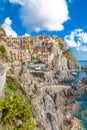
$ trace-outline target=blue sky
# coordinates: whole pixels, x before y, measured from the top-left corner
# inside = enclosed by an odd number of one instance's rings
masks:
[[[51,35],[56,35],[64,39],[66,43],[74,54],[77,59],[82,60],[87,60],[87,0],[0,0],[0,22],[8,35],[12,34],[14,36],[32,35],[43,34],[45,33]]]

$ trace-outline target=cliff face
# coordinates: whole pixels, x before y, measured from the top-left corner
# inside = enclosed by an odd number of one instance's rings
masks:
[[[33,105],[35,117],[38,125],[38,128],[41,130],[68,130],[68,126],[67,128],[64,124],[65,116],[64,111],[66,108],[65,109],[66,100],[64,96],[64,92],[63,92],[65,88],[63,87],[65,86],[49,86],[51,87],[46,87],[41,89],[40,88],[38,92],[37,90],[35,95],[34,95],[32,103]],[[67,85],[65,92],[66,90],[67,92],[68,87]]]
[[[67,50],[67,46],[64,45],[64,43],[59,43],[61,44],[55,45],[53,47],[53,52],[52,52],[54,55],[52,62],[51,69],[51,71],[45,72],[44,78],[45,76],[45,82],[51,84],[59,84],[57,83],[65,81],[69,81],[75,78],[70,74],[74,71],[80,71],[81,68],[79,63],[77,61],[73,55],[70,50]],[[61,46],[62,44],[62,48]]]
[[[87,79],[85,79],[77,84],[71,87],[69,86],[57,85],[53,85],[47,86],[45,85],[42,86],[39,81],[41,80],[36,77],[36,78],[30,75],[29,74],[28,70],[25,68],[23,68],[23,72],[21,76],[20,77],[19,81],[22,87],[22,88],[26,93],[28,95],[32,94],[32,100],[31,102],[32,106],[32,110],[34,114],[34,117],[37,123],[38,129],[39,130],[70,130],[71,128],[70,124],[67,124],[67,116],[71,114],[72,114],[72,109],[69,113],[68,111],[69,107],[71,109],[72,107],[67,106],[69,105],[68,102],[69,98],[73,98],[75,96],[79,96],[87,91]],[[16,77],[14,75],[15,72],[19,70],[15,70],[16,66],[14,66],[14,70],[13,77],[14,77],[17,78],[18,76],[16,72]],[[44,84],[44,82],[42,83]]]
[[[3,91],[5,87],[6,81],[6,72],[5,68],[0,68],[0,99],[2,97],[4,92]]]
[[[53,51],[54,51],[54,56],[52,64],[52,68],[55,74],[57,71],[61,72],[65,72],[65,74],[68,70],[67,62],[67,58],[63,56],[62,51],[57,45]]]
[[[0,42],[4,40],[4,38],[6,35],[5,31],[4,30],[0,24]]]
[[[49,76],[48,74],[48,76],[51,83],[52,79],[56,81],[53,82],[56,82],[58,85],[58,80],[59,82],[66,81],[73,79],[73,76],[70,74],[74,71],[80,71],[81,68],[80,65],[73,55],[72,53],[64,43],[65,42],[60,42],[62,43],[58,43],[58,44],[53,46],[53,52],[54,56],[52,62],[51,71],[52,69],[53,73],[51,80],[50,79],[51,75]],[[47,80],[47,75],[46,78]]]
[[[72,53],[64,43],[62,43],[64,42],[60,43],[57,45],[55,47],[53,51],[54,51],[54,56],[52,64],[52,67],[54,71],[55,72],[59,71],[65,73],[65,75],[68,71],[72,70],[70,71],[75,71],[76,69],[76,71],[81,69],[80,65],[75,58]]]
[[[67,124],[68,119],[72,117],[72,104],[69,104],[69,99],[74,98],[80,96],[85,93],[87,92],[87,78],[84,79],[71,87],[67,86],[58,85],[56,86],[46,86],[42,88],[36,90],[33,97],[32,105],[34,109],[34,113],[38,126],[39,130],[72,130],[70,129],[78,130],[76,129],[80,130],[81,128],[81,123],[78,119],[74,118],[79,121],[76,121],[77,125],[73,127],[73,125]],[[70,108],[70,112],[69,110]]]

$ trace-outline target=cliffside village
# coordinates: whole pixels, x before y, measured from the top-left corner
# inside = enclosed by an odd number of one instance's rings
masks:
[[[22,63],[35,64],[39,64],[50,65],[52,62],[54,55],[54,48],[59,44],[63,43],[63,40],[59,38],[56,36],[40,35],[36,36],[25,36],[20,38],[16,38],[11,36],[4,36],[4,41],[5,41],[6,45],[7,54],[10,60],[13,61],[22,61]],[[0,37],[2,37],[3,35],[4,34],[0,33]],[[66,50],[68,49],[66,45],[65,46]]]
[[[51,36],[44,34],[45,35],[31,36],[24,36],[20,38],[11,36],[6,36],[5,32],[2,28],[0,25],[1,30],[0,28],[0,39],[5,39],[3,44],[3,40],[0,40],[0,44],[4,45],[5,42],[5,46],[7,54],[7,55],[10,61],[22,61],[20,62],[25,63],[29,65],[30,65],[31,68],[39,70],[43,69],[43,66],[50,65],[52,62],[54,56],[55,48],[57,49],[57,46],[61,45],[63,42],[63,40],[62,39],[57,37],[58,36]],[[63,45],[65,50],[68,50],[68,48],[64,43]],[[37,65],[36,67],[34,66]],[[45,70],[45,67],[44,68]]]
[[[28,68],[30,73],[35,72],[39,72],[43,73],[50,69],[46,66],[50,65],[48,66],[52,65],[52,62],[54,58],[55,52],[55,51],[60,44],[61,46],[63,42],[64,41],[56,36],[51,36],[44,34],[45,35],[31,36],[25,36],[20,38],[11,36],[6,36],[5,32],[1,26],[0,27],[0,45],[3,45],[5,47],[6,51],[6,55],[9,61],[13,63],[16,62],[14,63],[22,64],[20,63],[27,65]],[[7,69],[6,71],[5,66],[3,69],[1,64],[0,62],[1,67],[0,68],[0,83],[2,83],[2,90],[4,87],[4,85],[6,81],[6,75]],[[68,50],[67,46],[63,44],[65,50]],[[2,56],[1,52],[0,53]],[[61,67],[61,64],[60,65]]]

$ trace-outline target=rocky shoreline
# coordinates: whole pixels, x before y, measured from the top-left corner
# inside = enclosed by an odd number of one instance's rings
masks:
[[[28,69],[24,66],[23,65],[21,69],[21,66],[17,64],[11,64],[11,70],[10,68],[11,74],[9,75],[8,73],[7,77],[10,78],[14,79],[14,81],[18,83],[19,88],[25,96],[26,95],[28,99],[31,94],[32,96],[32,100],[31,105],[32,103],[32,109],[34,116],[34,120],[37,122],[38,130],[77,130],[81,130],[79,129],[74,129],[75,124],[74,122],[77,122],[76,125],[81,126],[81,122],[76,118],[74,117],[73,119],[72,115],[73,113],[77,108],[78,110],[78,104],[76,103],[70,103],[70,100],[76,97],[80,96],[86,92],[86,85],[87,79],[84,79],[76,84],[72,85],[73,86],[65,85],[61,85],[61,82],[59,82],[59,80],[53,77],[54,75],[53,71],[51,71],[48,73],[46,73],[45,78],[38,77],[30,74]],[[73,122],[72,123],[70,121],[72,118]],[[65,76],[64,74],[65,79],[67,77],[67,75]],[[70,117],[67,116],[71,115]],[[70,76],[69,74],[68,76]],[[62,81],[64,80],[60,80]]]
[[[82,72],[83,71],[86,71],[87,73],[87,66],[83,67],[81,67]]]
[[[23,67],[23,71],[21,77],[20,75],[19,81],[27,95],[30,93],[33,95],[32,100],[32,105],[34,116],[38,126],[38,130],[74,130],[81,130],[78,128],[79,129],[75,129],[75,123],[70,124],[69,119],[67,120],[66,121],[67,117],[66,110],[68,107],[72,110],[67,109],[68,114],[72,115],[74,111],[75,110],[78,108],[78,104],[74,103],[71,104],[70,101],[72,99],[75,97],[78,97],[85,93],[87,91],[86,86],[87,79],[83,79],[83,80],[78,82],[78,83],[71,86],[61,85],[57,85],[60,83],[58,82],[55,86],[52,78],[52,72],[49,73],[51,74],[45,75],[50,77],[46,77],[46,81],[43,79],[39,77],[35,77],[35,76],[29,74],[29,72],[26,67]],[[81,122],[76,118],[74,116],[73,121],[77,122],[76,125],[81,126]],[[16,71],[18,72],[18,69],[14,67],[14,74]],[[47,78],[51,80],[48,81],[52,83],[48,84],[47,84]],[[14,78],[18,77],[18,73],[16,73],[17,74],[15,77],[13,73],[13,76]],[[73,105],[75,109],[73,110]]]

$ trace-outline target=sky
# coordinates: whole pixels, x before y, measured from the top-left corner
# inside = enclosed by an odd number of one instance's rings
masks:
[[[30,35],[32,36],[40,34],[56,35],[59,37],[64,39],[65,40],[65,44],[67,44],[70,49],[73,53],[77,60],[87,60],[87,0],[0,0],[0,23],[6,32],[7,36],[12,35],[15,37],[20,37],[26,35],[26,36]]]

